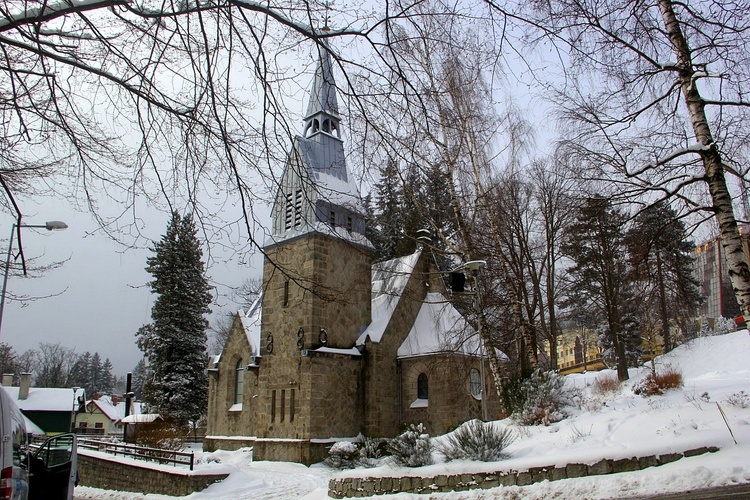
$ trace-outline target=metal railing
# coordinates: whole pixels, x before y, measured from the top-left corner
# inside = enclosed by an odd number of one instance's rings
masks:
[[[103,452],[118,456],[125,456],[141,460],[155,461],[161,464],[171,464],[175,466],[182,465],[188,465],[192,472],[194,465],[194,453],[146,447],[129,444],[85,439],[78,439],[78,448]]]

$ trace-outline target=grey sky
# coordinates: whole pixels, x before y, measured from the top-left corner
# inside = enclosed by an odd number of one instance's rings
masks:
[[[126,248],[97,232],[97,224],[88,213],[76,212],[65,201],[47,199],[32,207],[24,206],[26,224],[43,224],[49,220],[62,220],[70,226],[66,231],[51,231],[23,228],[23,243],[27,259],[35,258],[33,265],[44,265],[68,259],[61,267],[47,271],[35,278],[11,276],[8,282],[8,294],[33,296],[60,295],[26,302],[8,301],[5,306],[0,341],[9,343],[20,354],[28,349],[37,347],[40,342],[59,343],[74,348],[80,353],[91,351],[111,360],[116,374],[121,375],[132,369],[142,356],[135,343],[135,331],[150,320],[152,296],[145,284],[152,278],[145,270],[146,258],[152,253],[145,248],[146,240],[141,241],[142,248]],[[245,280],[259,275],[257,263],[253,260],[254,269],[240,263],[238,256],[230,256],[228,261],[222,258],[214,259],[208,274],[217,286],[218,306],[211,306],[216,314],[238,307],[228,300],[229,287],[237,287]],[[140,209],[140,215],[144,217],[143,233],[150,238],[160,238],[166,227],[169,215],[153,210]],[[8,238],[13,220],[5,216],[0,225],[0,246],[4,260],[8,247]],[[221,250],[213,248],[214,255]]]

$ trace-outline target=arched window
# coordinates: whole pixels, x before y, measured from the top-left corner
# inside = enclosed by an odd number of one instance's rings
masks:
[[[428,400],[428,378],[424,373],[420,373],[417,380],[417,399]]]
[[[469,387],[470,393],[473,397],[477,399],[481,399],[482,395],[481,375],[478,369],[472,368],[469,374]]]
[[[245,367],[243,363],[242,359],[237,361],[235,372],[234,397],[234,404],[242,404],[243,400],[244,380]]]

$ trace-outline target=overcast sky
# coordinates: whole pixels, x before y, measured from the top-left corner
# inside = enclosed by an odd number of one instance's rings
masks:
[[[59,261],[65,261],[59,268],[48,270],[34,279],[11,275],[7,287],[8,295],[53,296],[24,302],[6,300],[0,336],[0,342],[7,342],[20,354],[29,349],[38,347],[40,342],[60,343],[82,353],[86,351],[99,352],[102,358],[111,358],[116,376],[120,376],[131,370],[142,357],[135,343],[135,334],[139,327],[149,322],[153,298],[146,284],[152,277],[145,271],[146,259],[152,253],[145,248],[145,240],[141,241],[143,248],[126,248],[97,232],[98,225],[89,214],[75,211],[66,201],[45,199],[33,207],[27,202],[23,207],[25,224],[42,224],[51,220],[60,220],[68,223],[68,230],[50,232],[43,229],[23,229],[23,243],[27,259],[35,258],[31,266],[42,266]],[[251,260],[251,267],[240,262],[240,256],[225,256],[229,259],[214,258],[208,274],[216,286],[217,302],[212,308],[218,313],[238,308],[226,297],[232,293],[229,287],[238,287],[246,280],[260,275],[258,258]],[[144,222],[142,230],[149,238],[159,239],[166,229],[168,214],[142,208],[140,212]],[[6,216],[0,226],[1,253],[4,260],[8,247],[8,238],[13,220]]]

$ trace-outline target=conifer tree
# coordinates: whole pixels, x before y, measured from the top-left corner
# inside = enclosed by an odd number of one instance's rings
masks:
[[[566,229],[562,250],[575,263],[568,272],[572,278],[571,289],[604,315],[606,319],[605,337],[604,343],[611,345],[617,362],[618,378],[622,381],[628,379],[628,366],[627,345],[632,345],[638,342],[627,334],[636,332],[629,321],[626,329],[627,289],[628,272],[624,225],[626,220],[625,214],[613,207],[609,199],[599,196],[587,198],[579,209],[574,222]]]
[[[628,233],[627,241],[635,279],[645,283],[643,302],[653,310],[659,319],[664,352],[670,351],[674,345],[671,338],[670,325],[681,316],[692,317],[700,301],[699,285],[693,274],[693,258],[694,244],[687,239],[687,230],[673,209],[667,203],[661,202],[644,210],[635,218],[634,225]]]
[[[152,375],[147,381],[143,397],[158,413],[180,425],[199,419],[205,413],[207,402],[207,375],[205,369],[206,360],[208,323],[203,315],[210,312],[209,308],[212,298],[202,259],[203,254],[194,221],[190,215],[182,216],[174,212],[164,235],[152,248],[153,255],[147,259],[147,270],[155,279],[149,283],[152,293],[157,295],[152,308],[152,323],[144,326],[138,332],[137,344],[148,360]]]

